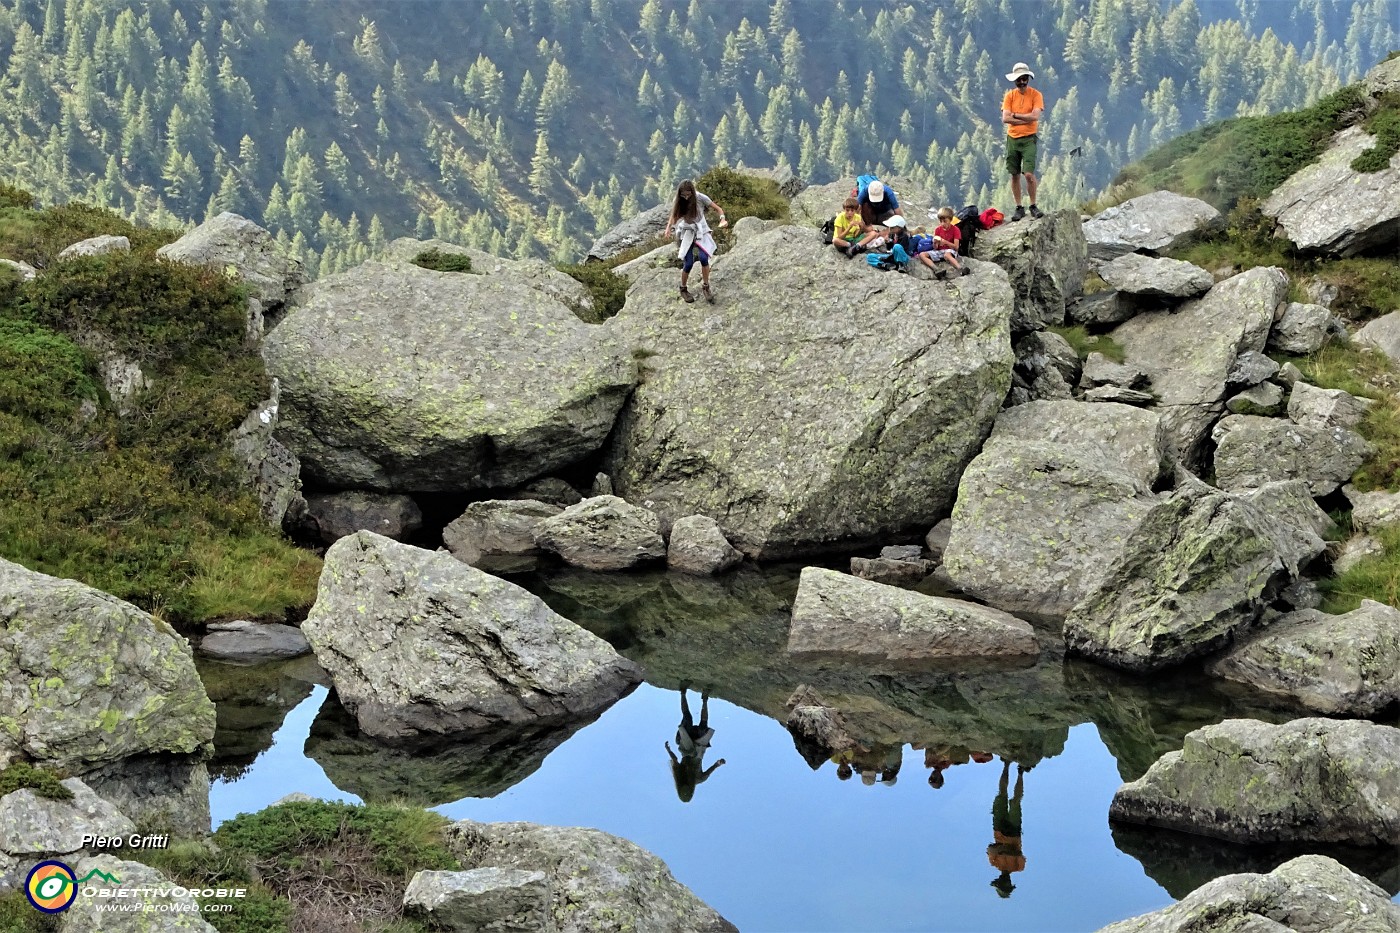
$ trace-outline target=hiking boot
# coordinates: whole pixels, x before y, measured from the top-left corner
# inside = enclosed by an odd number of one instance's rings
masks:
[[[1029,212],[1032,217],[1038,219],[1044,217],[1044,213],[1033,203],[1029,208]]]
[[[853,258],[857,253],[859,249],[858,244],[852,243],[846,247],[843,251],[847,258]]]
[[[960,275],[965,276],[972,274],[972,270],[964,265],[961,270]]]
[[[702,285],[702,293],[705,299],[709,303],[714,303],[715,297],[709,285],[707,284]]]
[[[1019,221],[1025,218],[1026,212],[1023,206],[1017,205],[1010,219],[1013,222]]]
[[[680,297],[687,303],[694,303],[696,299],[685,285],[679,288]]]

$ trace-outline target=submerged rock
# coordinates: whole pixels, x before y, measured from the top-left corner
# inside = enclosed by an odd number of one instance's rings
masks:
[[[605,329],[582,322],[560,302],[502,276],[435,272],[407,263],[395,265],[372,262],[316,282],[305,290],[298,307],[267,339],[262,352],[269,371],[282,384],[282,439],[300,457],[306,475],[327,486],[391,492],[456,491],[514,486],[585,457],[600,448],[635,379],[634,361],[611,341]]]
[[[1400,729],[1365,722],[1307,718],[1276,726],[1252,720],[1229,720],[1188,733],[1182,751],[1165,754],[1141,779],[1119,787],[1110,806],[1109,818],[1250,843],[1301,841],[1394,847],[1400,844],[1400,768]]]
[[[948,512],[959,474],[980,445],[1010,385],[1012,357],[1008,321],[1013,296],[1004,273],[985,262],[953,289],[907,276],[879,273],[822,248],[816,230],[785,226],[756,235],[726,256],[716,275],[717,304],[685,304],[676,297],[674,273],[648,272],[636,278],[623,311],[604,326],[641,357],[644,375],[619,419],[611,444],[608,471],[620,496],[656,512],[664,526],[690,513],[713,516],[732,544],[750,557],[771,558],[818,551],[855,540],[875,541],[930,524]],[[791,262],[798,254],[812,254],[812,262]]]
[[[77,582],[55,578],[0,559],[0,710],[0,768],[22,757],[72,773],[145,752],[207,752],[215,730],[215,711],[198,677],[189,644],[166,623],[117,598]]]
[[[625,839],[593,829],[556,827],[527,823],[480,823],[464,819],[447,829],[447,845],[467,870],[491,867],[503,869],[545,872],[552,892],[552,912],[560,933],[582,933],[605,930],[629,930],[638,933],[736,933],[736,928],[701,900],[688,888],[677,881],[661,859]]]
[[[1384,890],[1329,857],[1304,854],[1265,874],[1231,874],[1211,881],[1167,909],[1105,926],[1097,933],[1227,933],[1325,933],[1329,931],[1356,933],[1395,933],[1400,930],[1400,906],[1390,902]]]
[[[789,653],[828,653],[893,660],[920,660],[946,658],[981,658],[1038,654],[1039,648],[1030,624],[1006,613],[973,603],[920,594],[816,567],[804,568],[793,608],[788,647]]]
[[[368,733],[385,740],[483,731],[501,726],[577,716],[612,704],[641,680],[641,671],[600,639],[559,616],[525,590],[466,565],[445,554],[402,545],[363,530],[339,541],[327,551],[318,598],[302,628],[323,667],[330,673],[340,699]]]
[[[1363,600],[1359,608],[1343,615],[1330,615],[1313,609],[1294,612],[1281,617],[1210,666],[1214,674],[1293,701],[1306,708],[1325,715],[1372,716],[1400,700],[1400,610],[1371,600]]]

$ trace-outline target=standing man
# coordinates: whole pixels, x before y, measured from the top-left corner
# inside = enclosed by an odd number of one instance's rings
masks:
[[[1034,76],[1027,64],[1018,62],[1006,78],[1016,86],[1005,93],[1002,106],[1002,122],[1008,126],[1006,165],[1011,177],[1011,187],[1016,206],[1010,220],[1018,221],[1024,218],[1026,211],[1022,204],[1021,177],[1025,176],[1030,203],[1029,212],[1034,219],[1044,216],[1036,204],[1038,180],[1035,173],[1038,137],[1038,122],[1044,110],[1043,96],[1038,90],[1030,87],[1030,81]]]

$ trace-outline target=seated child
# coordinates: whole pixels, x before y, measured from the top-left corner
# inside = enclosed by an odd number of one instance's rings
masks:
[[[856,197],[847,197],[843,204],[843,211],[835,216],[832,246],[849,257],[855,255],[857,245],[867,231],[860,215],[859,203]]]
[[[940,223],[931,237],[920,237],[916,245],[916,258],[931,269],[935,269],[935,262],[944,261],[964,275],[970,274],[970,270],[962,266],[958,259],[958,245],[961,235],[956,224],[954,211],[947,206],[937,212]]]

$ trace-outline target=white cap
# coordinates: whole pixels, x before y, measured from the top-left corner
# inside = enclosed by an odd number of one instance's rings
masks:
[[[889,227],[906,227],[906,222],[903,216],[896,214],[884,222],[884,226]]]
[[[879,181],[872,181],[867,188],[867,192],[869,201],[878,203],[884,201],[885,189],[883,183]]]

